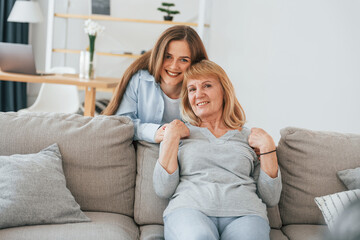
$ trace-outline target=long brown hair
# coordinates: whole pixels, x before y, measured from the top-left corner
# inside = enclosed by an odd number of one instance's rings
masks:
[[[190,49],[191,57],[191,62],[192,64],[208,58],[205,48],[201,39],[194,29],[188,26],[182,25],[177,25],[167,29],[162,33],[152,49],[144,54],[130,65],[124,73],[113,94],[112,98],[110,102],[102,114],[107,115],[113,115],[117,110],[121,102],[123,95],[130,80],[133,75],[138,71],[143,69],[148,70],[150,74],[154,76],[156,82],[160,82],[161,79],[160,74],[164,56],[166,52],[168,46],[171,41],[176,40],[183,40],[187,41]]]
[[[222,114],[223,120],[226,126],[232,129],[237,129],[243,126],[246,120],[245,112],[236,97],[235,91],[233,86],[225,71],[221,67],[215,63],[211,61],[207,60],[203,60],[197,63],[188,68],[184,75],[184,80],[182,86],[181,95],[181,111],[183,119],[187,121],[193,125],[198,126],[201,124],[201,119],[195,115],[191,107],[188,97],[188,93],[187,84],[190,79],[202,78],[210,76],[214,77],[218,79],[223,89],[224,94],[223,101],[223,112]]]

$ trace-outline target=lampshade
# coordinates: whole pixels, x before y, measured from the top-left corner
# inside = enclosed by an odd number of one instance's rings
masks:
[[[39,5],[38,2],[28,1],[19,1],[19,0],[15,2],[15,3],[8,18],[8,22],[17,22],[30,23],[34,23],[41,22],[43,19],[42,13]]]

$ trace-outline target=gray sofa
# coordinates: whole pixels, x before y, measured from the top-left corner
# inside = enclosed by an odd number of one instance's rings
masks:
[[[162,213],[168,201],[155,196],[152,186],[152,173],[158,154],[158,145],[144,142],[132,143],[133,126],[129,118],[112,116],[85,117],[78,115],[43,113],[0,113],[0,155],[24,154],[35,153],[54,143],[58,144],[61,153],[66,185],[86,216],[90,218],[91,222],[55,224],[31,225],[0,229],[0,239],[38,239],[89,239],[163,239]],[[336,176],[336,171],[359,166],[360,136],[356,135],[313,131],[295,128],[286,128],[281,131],[281,138],[278,144],[278,160],[282,172],[283,190],[278,207],[267,209],[271,227],[271,239],[312,240],[323,239],[324,233],[327,229],[320,211],[314,201],[314,197],[347,190]]]

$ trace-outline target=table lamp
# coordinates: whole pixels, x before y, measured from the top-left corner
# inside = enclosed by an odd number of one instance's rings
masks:
[[[42,21],[43,19],[42,13],[38,2],[28,1],[23,1],[17,0],[19,1],[16,1],[12,9],[8,18],[8,22],[13,22],[32,23],[37,23]]]

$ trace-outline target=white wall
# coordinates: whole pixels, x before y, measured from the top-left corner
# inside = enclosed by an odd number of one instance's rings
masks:
[[[321,130],[360,133],[360,26],[359,1],[353,0],[346,1],[338,0],[298,0],[294,1],[282,0],[255,0],[251,1],[224,0],[213,2],[209,49],[211,58],[225,69],[235,86],[238,98],[246,111],[249,126],[260,126],[267,130],[278,140],[280,137],[279,130],[287,126],[293,126]]]
[[[258,126],[267,130],[277,141],[280,137],[279,130],[287,126],[293,126],[319,130],[360,133],[360,97],[358,93],[360,89],[360,30],[359,26],[360,18],[360,2],[355,0],[296,0],[292,1],[284,0],[207,0],[211,27],[206,31],[205,41],[210,58],[226,70],[236,89],[237,95],[247,114],[249,127]],[[134,52],[150,48],[158,36],[167,26],[155,26],[147,24],[114,23],[107,25],[103,36],[97,39],[96,48],[100,51],[129,50]],[[112,15],[128,18],[161,19],[162,13],[155,10],[161,4],[161,0],[112,0]],[[63,19],[58,20],[56,31],[57,47],[64,45],[77,49],[86,46],[87,40],[82,28],[83,21],[69,19],[67,34],[73,38],[66,42],[60,39],[64,31]],[[175,0],[176,8],[183,13],[175,16],[175,21],[196,21],[199,1],[185,0]],[[99,59],[102,74],[119,76],[121,72],[132,60],[116,58],[109,60]],[[45,35],[42,23],[34,27],[33,39],[36,43],[35,47],[40,69],[44,67],[44,51]],[[88,11],[88,0],[72,0],[68,12]],[[78,68],[78,59],[74,56],[57,56],[54,62],[59,65],[63,63]],[[58,8],[64,7],[65,0],[55,0]],[[47,0],[38,0],[46,8]]]

